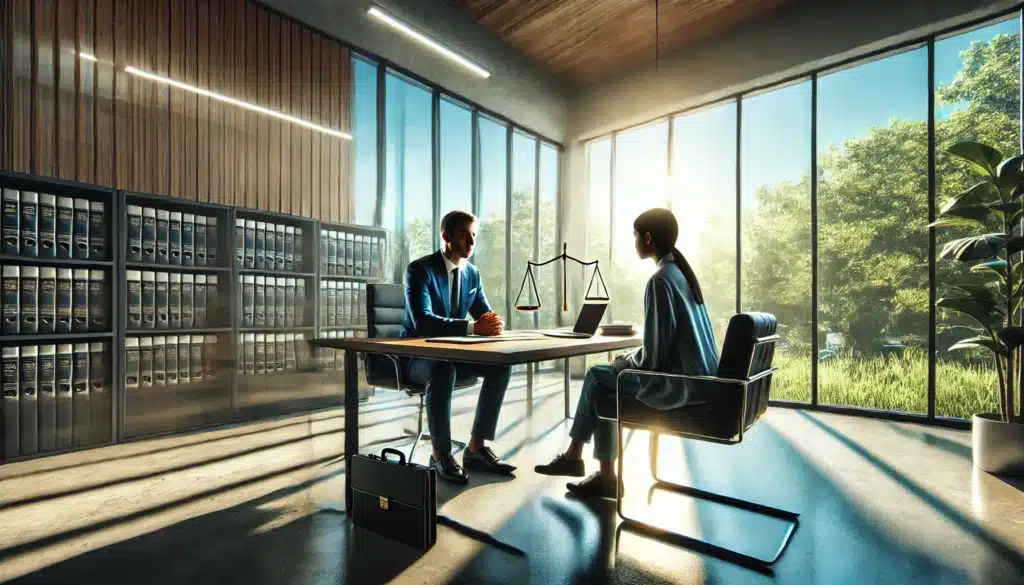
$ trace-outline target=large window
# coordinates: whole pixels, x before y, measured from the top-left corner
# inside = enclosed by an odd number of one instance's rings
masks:
[[[644,297],[646,281],[656,269],[655,261],[639,259],[636,252],[633,222],[640,213],[654,207],[667,207],[668,156],[667,152],[668,120],[617,134],[615,140],[613,199],[612,203],[611,250],[612,260],[610,270],[602,272],[608,286],[611,299],[611,316],[614,320],[642,325],[644,317]]]
[[[440,100],[439,123],[440,153],[440,212],[442,216],[452,210],[472,211],[472,111],[444,97]]]
[[[518,291],[525,275],[528,261],[534,260],[534,235],[537,228],[535,218],[537,166],[537,140],[519,132],[514,132],[512,144],[513,149],[512,156],[511,230],[512,248],[510,272],[514,291]],[[513,315],[510,321],[513,328],[529,328],[533,326],[533,318],[531,313],[519,311],[513,307]],[[528,285],[519,301],[523,304],[533,304],[527,299]]]
[[[1019,21],[1016,18],[937,41],[935,45],[936,95],[936,202],[939,207],[951,197],[977,182],[977,176],[946,154],[946,150],[952,143],[963,140],[976,140],[995,146],[1006,157],[1020,152],[1020,48]],[[956,341],[974,335],[968,328],[978,327],[974,321],[951,312],[940,311],[937,325],[936,402],[936,415],[966,418],[974,413],[998,412],[998,377],[991,352],[982,349],[948,351]],[[938,287],[940,297],[949,284],[987,280],[950,261],[938,261]],[[977,228],[966,230],[944,227],[937,230],[938,250],[951,239],[980,233]]]
[[[817,114],[818,143],[818,336],[820,349],[818,381],[820,403],[922,413],[927,411],[928,365],[928,86],[927,46],[819,76]]]
[[[395,250],[399,254],[397,265],[404,266],[410,261],[436,250],[432,199],[433,167],[432,155],[433,147],[432,95],[430,90],[403,78],[389,71],[386,78],[386,147],[387,159],[384,227],[392,227],[399,236]]]
[[[669,184],[670,206],[681,224],[677,247],[686,257],[698,279],[704,294],[706,306],[720,349],[729,320],[736,310],[736,106],[735,102],[676,117],[673,121],[672,172]]]
[[[811,82],[807,81],[742,99],[741,163],[742,196],[741,219],[742,230],[741,253],[741,307],[743,311],[764,311],[776,315],[781,339],[776,349],[775,362],[779,369],[773,381],[772,394],[775,400],[810,401],[812,345],[811,332],[812,305],[811,300]]]
[[[558,153],[556,147],[542,142],[540,149],[538,208],[538,260],[542,262],[562,252],[561,245],[556,239],[558,226],[558,202],[559,182]],[[545,328],[553,328],[557,326],[562,307],[561,298],[561,263],[557,262],[541,268],[537,278],[537,284],[543,306],[538,316],[537,326]]]
[[[378,89],[376,65],[357,57],[352,57],[353,69],[352,134],[353,138],[352,151],[354,171],[353,189],[355,222],[364,225],[374,225],[374,220],[377,197],[377,95]]]
[[[507,143],[508,127],[480,115],[478,128],[479,138],[479,167],[478,238],[473,260],[480,269],[484,289],[493,310],[503,315],[508,323],[509,317],[506,313],[506,221],[507,161],[508,152]]]
[[[929,214],[978,182],[977,174],[946,152],[954,142],[972,140],[995,146],[1005,158],[1021,151],[1021,19],[1014,17],[931,39],[877,58],[811,73],[807,79],[736,97],[735,101],[673,116],[669,145],[664,121],[624,130],[586,144],[587,174],[586,256],[612,259],[610,283],[615,320],[641,321],[643,283],[650,268],[632,260],[631,219],[641,210],[664,203],[660,200],[666,152],[673,156],[665,191],[680,224],[679,246],[700,278],[719,345],[738,300],[741,311],[767,311],[777,316],[779,337],[772,399],[960,418],[998,410],[998,375],[991,352],[977,348],[950,350],[957,341],[982,333],[977,323],[962,315],[937,308],[933,325],[929,303],[932,286],[940,299],[950,285],[989,283],[992,278],[954,261],[929,259]],[[980,228],[961,225],[936,227],[936,251],[950,240],[979,233]],[[929,86],[929,65],[934,65],[934,87]],[[933,127],[936,152],[928,152]],[[929,387],[935,385],[935,401],[929,404]],[[933,261],[937,279],[928,282]]]

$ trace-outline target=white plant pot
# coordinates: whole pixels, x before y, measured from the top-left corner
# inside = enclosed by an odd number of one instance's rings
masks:
[[[1024,475],[1024,424],[1002,422],[998,414],[975,414],[972,419],[973,459],[974,465],[980,469],[995,474]]]

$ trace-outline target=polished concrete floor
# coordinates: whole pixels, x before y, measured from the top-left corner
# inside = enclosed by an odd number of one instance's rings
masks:
[[[524,379],[516,377],[502,414],[496,451],[521,466],[515,479],[474,477],[467,488],[440,487],[439,511],[462,525],[438,527],[438,544],[425,555],[349,526],[343,513],[342,411],[325,411],[261,423],[116,446],[0,467],[0,582],[179,584],[488,583],[685,583],[900,584],[1024,583],[1024,483],[980,473],[971,467],[969,433],[849,417],[771,409],[740,445],[731,447],[664,439],[660,459],[663,476],[801,513],[800,528],[772,574],[763,574],[619,528],[612,502],[587,503],[566,498],[563,479],[534,475],[531,467],[557,453],[567,438],[559,375],[540,379],[532,418],[525,416]],[[656,491],[648,498],[647,436],[640,431],[630,436],[626,460],[628,512],[746,552],[768,554],[785,528],[778,522]],[[361,407],[363,452],[373,450],[414,422],[416,401],[385,391]],[[455,401],[456,436],[464,436],[471,423],[475,394],[463,390]],[[489,543],[475,529],[526,553],[520,556]]]

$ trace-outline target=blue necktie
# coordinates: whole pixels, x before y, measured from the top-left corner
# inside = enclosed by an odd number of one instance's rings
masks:
[[[451,306],[451,318],[461,318],[461,285],[460,270],[457,266],[451,273],[451,277],[453,280]]]

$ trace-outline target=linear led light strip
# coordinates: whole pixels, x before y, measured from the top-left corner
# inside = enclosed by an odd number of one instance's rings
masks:
[[[385,23],[443,55],[451,59],[484,78],[490,78],[489,71],[414,29],[405,23],[375,7],[371,7],[368,11],[369,15]]]
[[[204,96],[253,111],[274,117],[329,135],[348,140],[352,140],[352,135],[324,127],[302,119],[213,92],[129,66],[125,67],[125,71],[131,74]],[[80,57],[89,60],[95,60],[95,56],[80,53]]]

